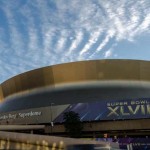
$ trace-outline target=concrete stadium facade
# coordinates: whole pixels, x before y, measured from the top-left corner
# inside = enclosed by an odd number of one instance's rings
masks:
[[[85,61],[68,63],[45,67],[37,69],[27,72],[20,74],[4,82],[0,86],[0,99],[1,103],[0,108],[0,112],[5,119],[0,122],[3,124],[8,124],[8,119],[10,124],[21,124],[20,122],[27,125],[31,120],[30,124],[34,124],[47,123],[46,120],[49,122],[56,118],[58,114],[67,108],[69,104],[90,102],[111,100],[112,99],[120,100],[127,99],[146,98],[150,98],[150,61],[132,60],[93,60],[91,61]],[[149,130],[149,126],[147,126],[147,122],[150,120],[146,118],[145,125],[141,124],[139,119],[140,127],[137,128],[139,130],[144,129],[145,130]],[[13,121],[13,114],[19,111],[21,119],[17,121]],[[35,119],[25,119],[23,116],[24,112],[28,113],[27,115],[35,117]],[[52,113],[53,111],[53,116],[45,117],[47,113]],[[12,112],[12,115],[8,117],[4,114]],[[61,127],[58,127],[58,129],[55,129],[57,133]],[[40,113],[42,109],[43,117]],[[120,131],[120,129],[118,122],[118,127]],[[136,128],[136,125],[132,129]],[[35,112],[32,110],[37,110]]]

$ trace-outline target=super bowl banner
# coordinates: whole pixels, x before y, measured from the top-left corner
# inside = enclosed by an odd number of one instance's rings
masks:
[[[150,98],[144,99],[141,98],[141,99],[120,100],[101,101],[90,103],[80,103],[67,106],[69,107],[63,111],[55,120],[55,122],[63,122],[63,113],[67,111],[72,111],[77,112],[80,116],[81,121],[91,121],[106,120],[110,120],[129,119],[134,119],[145,118],[149,118],[150,116]]]

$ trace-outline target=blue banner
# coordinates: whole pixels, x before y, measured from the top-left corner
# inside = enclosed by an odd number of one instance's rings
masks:
[[[148,99],[139,99],[123,100],[119,100],[101,101],[90,103],[80,103],[71,105],[57,117],[54,121],[57,122],[63,122],[63,114],[64,112],[73,111],[79,114],[80,116],[81,121],[92,121],[107,120],[111,120],[130,119],[135,119],[146,118],[150,118],[150,99],[146,98]]]

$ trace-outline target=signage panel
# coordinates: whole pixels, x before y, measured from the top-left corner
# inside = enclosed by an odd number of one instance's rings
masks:
[[[150,99],[142,99],[142,98],[140,99],[122,100],[118,100],[102,101],[90,103],[80,103],[71,105],[55,119],[55,122],[63,122],[63,113],[67,111],[72,111],[77,112],[80,116],[81,121],[91,121],[106,120],[110,120],[129,119],[135,119],[146,118],[150,118]]]
[[[23,110],[15,111],[4,113],[0,113],[0,124],[34,124],[49,123],[53,120],[65,110],[69,105],[60,105],[56,106],[52,106],[36,108],[29,109]]]

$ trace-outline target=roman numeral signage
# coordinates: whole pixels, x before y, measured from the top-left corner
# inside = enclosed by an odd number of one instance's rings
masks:
[[[114,102],[108,102],[107,105],[108,115],[107,113],[107,118],[112,117],[120,117],[133,116],[133,117],[138,115],[142,115],[145,116],[150,115],[150,104],[148,100],[135,100],[137,101],[130,100],[132,101]]]

